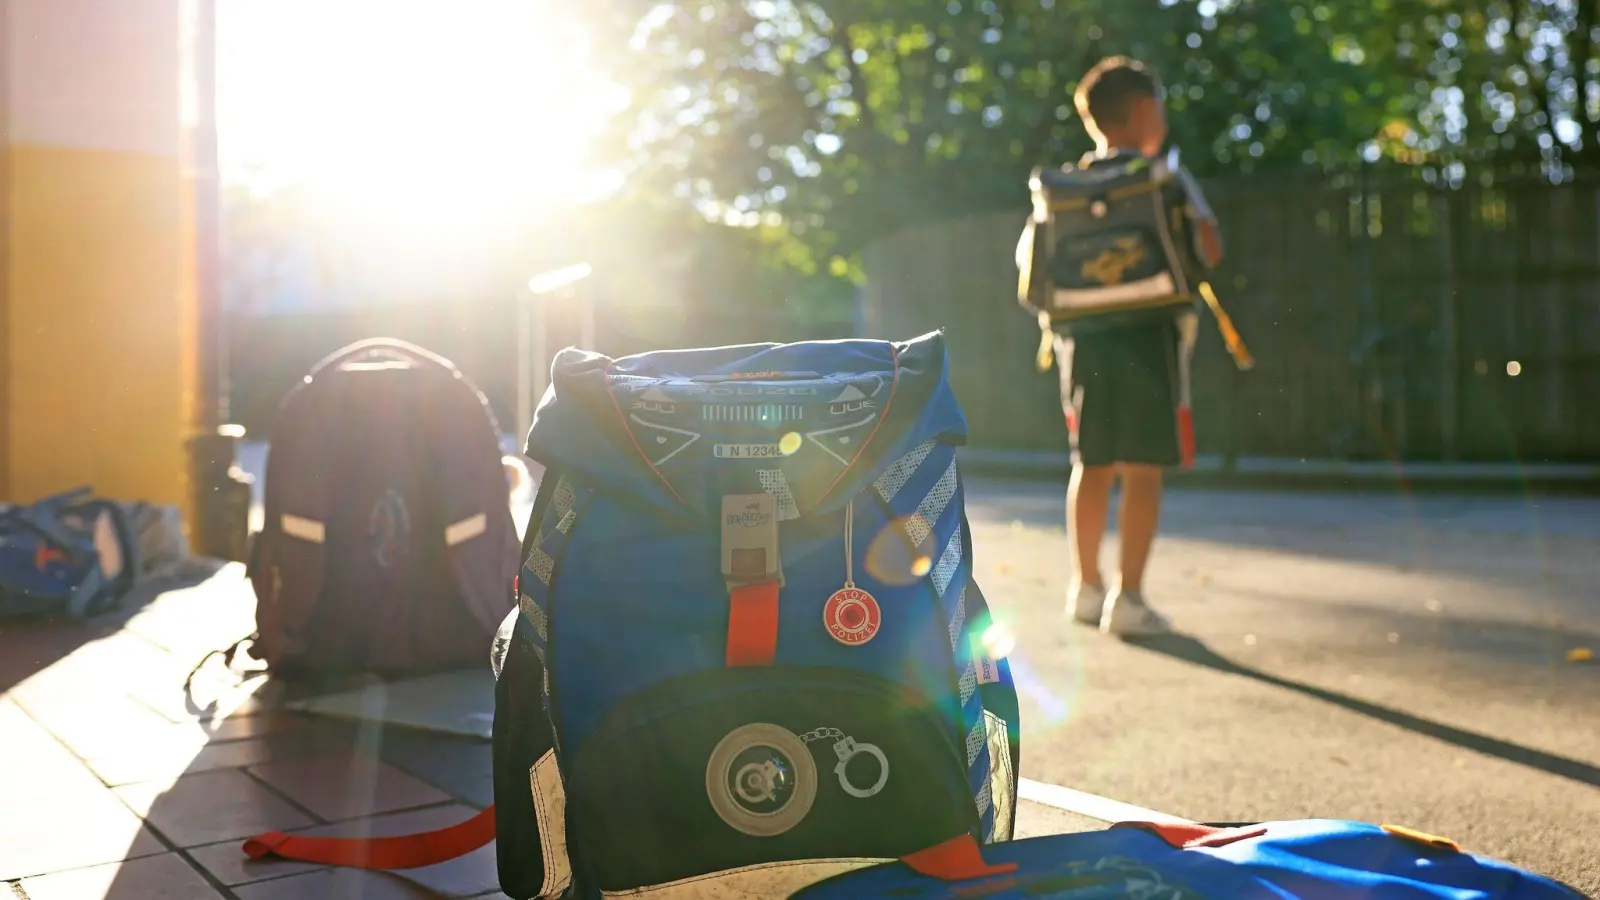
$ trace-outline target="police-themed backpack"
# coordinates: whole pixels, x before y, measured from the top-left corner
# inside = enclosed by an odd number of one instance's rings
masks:
[[[618,359],[567,349],[555,359],[552,383],[528,439],[527,454],[546,466],[523,548],[518,610],[504,624],[495,650],[498,675],[493,754],[501,888],[513,897],[779,897],[840,871],[902,857],[920,871],[980,874],[979,845],[1011,836],[1019,746],[1017,702],[1007,662],[990,652],[992,620],[972,575],[972,552],[955,452],[967,427],[947,381],[944,338],[936,333],[904,343],[854,340],[659,352]]]

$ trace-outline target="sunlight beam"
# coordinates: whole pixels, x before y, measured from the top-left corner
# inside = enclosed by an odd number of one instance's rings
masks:
[[[572,39],[571,7],[509,0],[222,0],[219,25],[218,116],[225,180],[303,185],[341,217],[447,235],[485,229],[538,212],[586,201],[615,183],[614,174],[594,167],[595,141],[608,120],[627,105],[627,92],[602,76],[581,39]]]

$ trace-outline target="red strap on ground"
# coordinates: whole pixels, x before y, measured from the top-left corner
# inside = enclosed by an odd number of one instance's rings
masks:
[[[733,588],[730,593],[730,611],[726,650],[726,664],[730,667],[771,665],[775,657],[778,631],[779,585],[775,581]]]
[[[1148,822],[1121,822],[1110,826],[1114,828],[1136,828],[1154,834],[1176,849],[1193,849],[1207,847],[1216,847],[1267,834],[1267,828],[1263,826],[1246,826],[1230,828],[1220,828],[1199,823],[1163,824]]]
[[[947,881],[957,881],[981,878],[1012,872],[1018,868],[1016,863],[990,865],[983,860],[980,847],[973,835],[967,834],[903,857],[902,861],[919,874]]]
[[[371,838],[329,838],[290,835],[275,831],[256,836],[243,844],[243,851],[254,860],[268,856],[326,865],[383,870],[420,868],[455,859],[489,843],[495,836],[495,813],[492,805],[462,823],[435,831],[391,837]]]

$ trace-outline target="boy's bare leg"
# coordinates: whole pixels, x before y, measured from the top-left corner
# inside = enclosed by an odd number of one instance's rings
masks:
[[[1138,464],[1119,464],[1117,468],[1122,478],[1122,499],[1119,518],[1120,556],[1120,591],[1137,594],[1142,591],[1142,580],[1151,552],[1157,529],[1161,507],[1163,469],[1158,466]]]
[[[1109,517],[1111,492],[1116,476],[1116,468],[1112,466],[1090,466],[1076,465],[1073,470],[1068,490],[1067,507],[1069,525],[1072,535],[1074,581],[1098,589],[1105,588],[1099,565],[1100,548]]]

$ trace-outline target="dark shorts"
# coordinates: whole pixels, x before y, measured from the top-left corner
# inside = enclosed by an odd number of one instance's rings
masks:
[[[1122,463],[1175,466],[1183,462],[1177,413],[1183,396],[1179,330],[1174,324],[1163,323],[1055,339],[1055,351],[1061,383],[1061,399],[1071,438],[1074,465],[1096,466]]]

